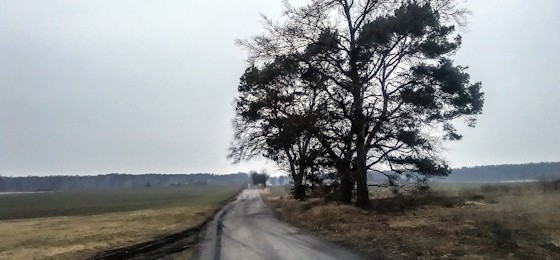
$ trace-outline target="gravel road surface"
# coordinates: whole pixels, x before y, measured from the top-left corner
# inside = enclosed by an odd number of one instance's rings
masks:
[[[210,224],[201,243],[198,255],[199,259],[220,259],[224,260],[233,259],[275,259],[363,259],[360,255],[338,246],[303,233],[298,229],[274,218],[270,210],[263,202],[257,189],[246,189],[238,196],[237,200],[226,206]]]

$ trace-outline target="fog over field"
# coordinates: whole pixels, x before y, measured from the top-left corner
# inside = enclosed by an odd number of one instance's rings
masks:
[[[259,12],[278,20],[282,10],[281,1],[131,1],[2,1],[0,9],[0,175],[13,176],[64,174],[143,173],[178,173],[201,172],[226,173],[267,168],[274,174],[276,168],[262,160],[233,166],[226,158],[227,148],[232,138],[233,103],[239,79],[245,68],[246,51],[234,44],[235,38],[246,38],[262,31]],[[462,29],[463,45],[456,57],[456,63],[466,66],[473,82],[482,81],[485,97],[484,109],[475,129],[459,124],[465,139],[447,145],[449,150],[446,155],[452,167],[525,162],[560,161],[560,122],[557,114],[560,109],[558,80],[560,53],[560,1],[552,0],[529,1],[517,0],[470,0],[463,5],[472,11],[468,27]],[[306,1],[292,0],[296,6]]]

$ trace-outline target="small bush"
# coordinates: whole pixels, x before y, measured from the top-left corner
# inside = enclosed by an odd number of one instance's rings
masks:
[[[540,186],[542,187],[543,191],[559,191],[560,189],[560,180],[555,180],[553,181],[544,181],[540,182]]]
[[[479,194],[475,194],[471,196],[470,195],[469,199],[474,201],[478,201],[483,200],[486,198],[484,195]]]
[[[502,184],[503,185],[495,184],[488,184],[481,186],[481,191],[484,193],[507,192],[506,193],[510,192],[512,187],[510,185]]]

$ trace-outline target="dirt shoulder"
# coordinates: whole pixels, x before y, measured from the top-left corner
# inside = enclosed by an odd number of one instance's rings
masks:
[[[262,192],[262,197],[279,218],[301,228],[308,230],[325,239],[347,245],[360,251],[369,256],[383,255],[390,259],[414,258],[423,259],[455,258],[460,259],[502,259],[506,258],[525,259],[560,259],[560,212],[556,202],[560,200],[560,190],[545,191],[537,187],[526,186],[503,189],[473,188],[444,188],[429,194],[392,197],[385,194],[374,194],[374,209],[365,211],[352,206],[333,203],[326,203],[321,199],[310,199],[304,202],[299,202],[289,198],[281,191],[274,189]]]

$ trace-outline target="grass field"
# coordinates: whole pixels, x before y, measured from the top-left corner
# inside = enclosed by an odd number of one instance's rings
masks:
[[[56,192],[0,195],[0,259],[79,259],[91,256],[97,252],[120,247],[145,241],[187,229],[197,225],[211,216],[221,203],[239,191],[240,187],[220,186],[192,186],[186,187],[153,188],[83,192]]]
[[[86,191],[52,192],[34,193],[28,193],[0,195],[0,220],[31,218],[39,218],[55,216],[75,216],[148,209],[166,208],[180,206],[191,206],[212,204],[220,201],[238,187],[223,187],[217,188],[210,186],[180,186],[178,187],[152,188],[122,189],[118,190]]]
[[[335,203],[326,203],[320,199],[311,199],[302,203],[286,198],[285,188],[276,188],[263,195],[265,199],[281,218],[330,240],[337,241],[359,249],[370,256],[382,255],[392,259],[412,258],[427,259],[560,259],[560,183],[552,184],[534,183],[532,184],[488,185],[436,185],[431,192],[424,194],[405,193],[401,196],[394,196],[389,191],[376,190],[372,193],[374,208],[367,211],[361,210],[349,205],[339,205]]]

